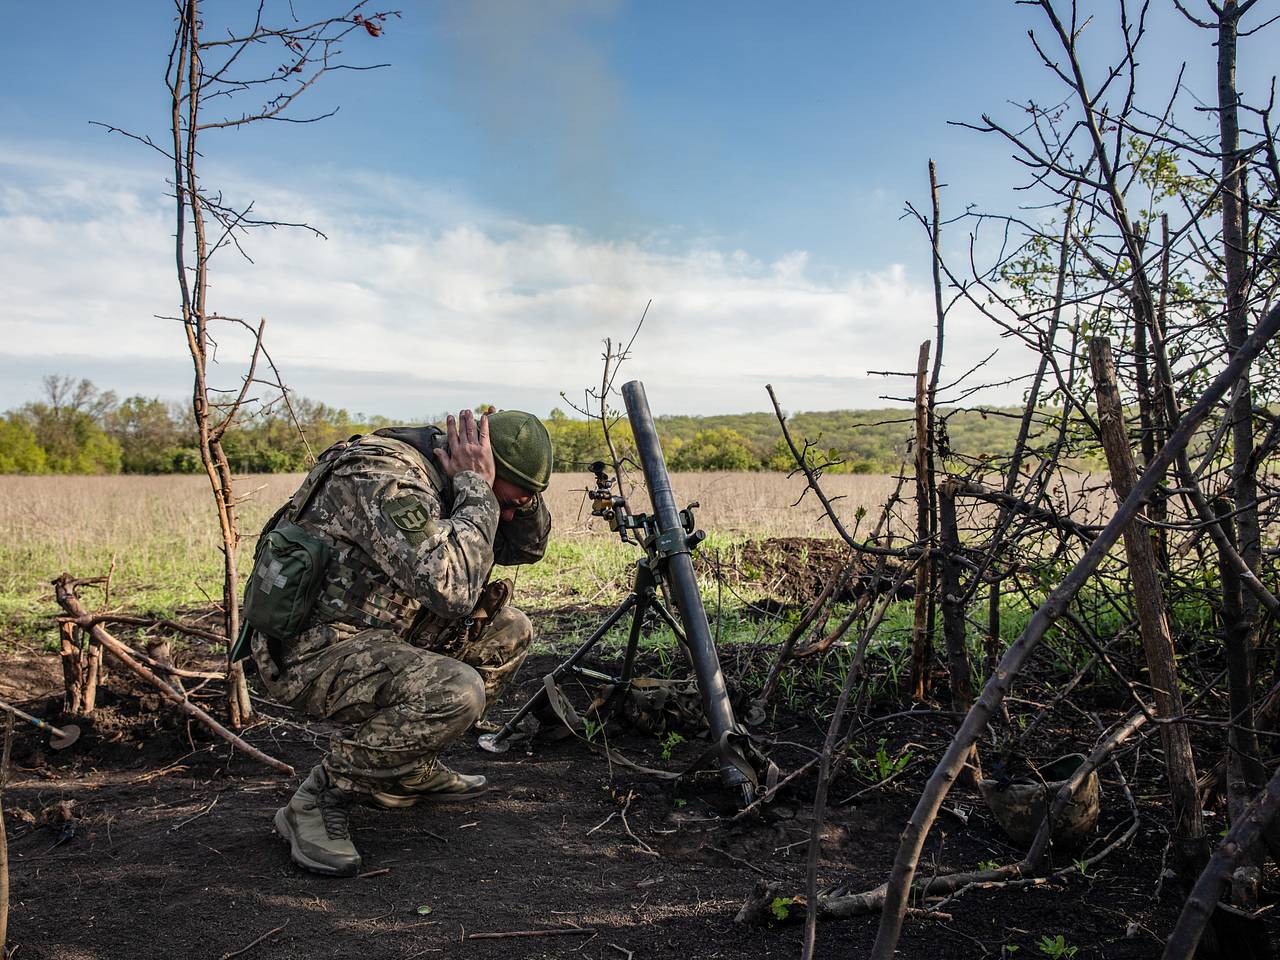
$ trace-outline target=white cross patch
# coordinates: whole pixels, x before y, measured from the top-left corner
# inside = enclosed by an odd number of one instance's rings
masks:
[[[275,588],[283,588],[286,583],[286,579],[281,572],[283,563],[279,560],[273,560],[265,570],[260,571],[259,577],[261,591],[268,594]]]

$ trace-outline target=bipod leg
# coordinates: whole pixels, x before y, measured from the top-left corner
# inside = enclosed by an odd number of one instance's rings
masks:
[[[641,601],[640,595],[633,591],[623,601],[573,654],[548,675],[555,681],[569,673],[578,671],[577,664],[627,613]],[[508,739],[517,729],[520,722],[530,713],[547,702],[546,689],[544,685],[496,732],[483,735],[478,739],[478,745],[487,752],[500,753],[509,748]],[[633,626],[633,635],[638,631]]]

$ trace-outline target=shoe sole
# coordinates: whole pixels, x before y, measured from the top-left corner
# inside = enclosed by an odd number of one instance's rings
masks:
[[[393,797],[388,795],[372,794],[367,794],[367,802],[371,805],[390,810],[403,809],[415,806],[421,802],[434,803],[464,803],[484,797],[491,792],[491,787],[475,792],[452,794],[447,793],[423,794],[419,796],[407,797]]]
[[[285,815],[285,808],[281,808],[276,811],[273,822],[275,833],[289,845],[291,858],[295,864],[311,872],[321,875],[339,877],[353,877],[359,872],[361,864],[358,863],[347,869],[339,869],[311,859],[303,854]]]

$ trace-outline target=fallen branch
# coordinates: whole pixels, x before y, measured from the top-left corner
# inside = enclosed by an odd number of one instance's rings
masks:
[[[254,947],[271,937],[283,931],[290,921],[286,920],[285,923],[263,934],[245,946],[237,950],[223,954],[221,960],[230,960],[247,952]]]
[[[467,934],[466,940],[502,939],[568,935],[595,934],[594,928],[573,927],[542,930],[524,930],[501,932],[479,933]]]
[[[89,628],[89,633],[96,642],[111,652],[122,665],[153,686],[182,712],[204,724],[207,728],[252,758],[290,776],[296,775],[294,768],[260,751],[229,730],[203,710],[193,704],[150,669],[135,658],[130,650],[98,623]],[[75,592],[76,581],[67,573],[52,581],[57,601],[72,618],[79,620],[88,616]]]
[[[160,629],[202,638],[221,644],[227,644],[227,638],[221,633],[167,618],[153,618],[129,615],[113,614],[89,614],[83,617],[59,617],[60,622],[73,622],[76,626],[86,629],[99,624],[115,624]]]

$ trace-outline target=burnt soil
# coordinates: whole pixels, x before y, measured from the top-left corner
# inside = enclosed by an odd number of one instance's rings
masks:
[[[451,766],[491,777],[493,792],[466,805],[438,804],[393,812],[357,807],[351,821],[369,876],[348,880],[315,877],[293,866],[270,821],[297,784],[215,741],[114,668],[80,742],[61,754],[46,749],[38,732],[20,727],[4,804],[11,865],[10,947],[20,960],[114,958],[398,958],[426,957],[747,958],[800,956],[801,927],[784,919],[770,926],[739,926],[733,917],[759,880],[768,878],[800,894],[815,779],[804,774],[759,818],[733,821],[734,800],[712,775],[673,786],[614,766],[575,739],[518,743],[504,756],[481,753],[470,737],[447,755]],[[1007,944],[1024,957],[1043,956],[1036,941],[1061,933],[1080,959],[1157,957],[1182,899],[1159,881],[1167,843],[1153,751],[1145,748],[1124,761],[1144,816],[1137,837],[1090,872],[1034,885],[968,892],[944,906],[945,918],[908,917],[898,955],[913,960],[999,956]],[[857,706],[855,745],[862,756],[911,754],[907,769],[885,784],[846,763],[833,783],[818,880],[859,892],[883,882],[920,788],[955,727],[955,718],[924,703],[912,717],[894,716],[908,705],[873,701]],[[922,874],[974,868],[982,861],[1009,862],[1020,857],[974,792],[956,788],[924,848]],[[822,741],[831,698],[799,685],[762,727],[784,772],[801,765]],[[244,738],[304,773],[320,759],[330,728],[265,701]],[[61,685],[56,655],[31,651],[0,655],[0,697],[55,720]],[[655,734],[615,729],[609,744],[640,763],[675,770],[704,748],[693,731],[666,750]],[[875,936],[878,914],[819,924],[817,957],[865,957]],[[1096,733],[1088,720],[1045,724],[1032,752],[1041,760],[1094,743]],[[531,694],[564,653],[535,656],[494,714],[500,720]],[[1129,813],[1114,773],[1105,776],[1099,837],[1125,829]],[[742,646],[721,652],[728,680],[767,669],[772,651]],[[1106,722],[1121,715],[1124,700],[1110,691],[1081,690],[1077,702]],[[534,614],[544,640],[567,642],[563,612]],[[593,931],[524,938],[468,939],[473,934],[529,930],[564,931],[577,925]],[[216,663],[211,650],[182,652],[182,666]],[[193,694],[216,710],[218,683]],[[1223,825],[1220,811],[1208,821],[1214,832]]]

